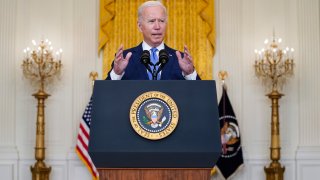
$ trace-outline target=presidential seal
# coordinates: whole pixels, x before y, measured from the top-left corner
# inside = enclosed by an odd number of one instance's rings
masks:
[[[228,158],[236,156],[239,152],[241,150],[240,133],[237,121],[235,116],[230,115],[226,115],[219,118],[220,122],[220,129],[222,148],[222,152],[221,157],[226,158]]]
[[[129,116],[131,124],[136,133],[143,137],[147,139],[154,140],[158,140],[166,137],[172,133],[177,126],[178,120],[179,115],[177,105],[171,97],[164,93],[156,91],[151,91],[142,94],[136,98],[131,107]]]

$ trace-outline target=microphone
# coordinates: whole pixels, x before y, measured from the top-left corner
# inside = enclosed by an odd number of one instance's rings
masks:
[[[150,64],[150,54],[148,50],[144,50],[142,54],[141,59],[140,59],[142,64],[146,65]]]
[[[144,50],[141,56],[140,62],[141,60],[141,62],[146,68],[150,73],[152,73],[151,68],[150,70],[149,64],[151,64],[150,59],[150,54],[148,50]]]
[[[158,69],[158,73],[163,69],[164,65],[168,62],[169,58],[169,56],[167,52],[163,49],[159,51],[159,62],[157,62],[161,64],[160,65]]]

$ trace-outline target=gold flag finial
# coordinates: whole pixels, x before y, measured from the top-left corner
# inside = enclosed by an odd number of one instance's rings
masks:
[[[220,70],[222,71],[219,71],[218,75],[219,79],[222,81],[222,85],[225,89],[226,88],[225,83],[225,79],[229,78],[228,77],[228,72],[224,70]]]
[[[228,78],[228,72],[223,70],[221,70],[220,72],[219,70],[218,76],[221,81],[224,82],[224,80]]]
[[[98,78],[98,73],[94,71],[93,71],[91,72],[90,72],[89,76],[92,82],[92,89],[94,85],[94,81]]]

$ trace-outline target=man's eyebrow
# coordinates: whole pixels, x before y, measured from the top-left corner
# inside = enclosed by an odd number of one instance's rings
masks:
[[[149,21],[150,20],[166,20],[165,16],[164,18],[144,18],[144,19]]]

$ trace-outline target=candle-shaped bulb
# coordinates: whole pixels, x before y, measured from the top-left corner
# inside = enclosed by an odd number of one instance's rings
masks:
[[[58,51],[56,51],[56,59],[59,60],[60,60],[60,52]]]

